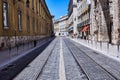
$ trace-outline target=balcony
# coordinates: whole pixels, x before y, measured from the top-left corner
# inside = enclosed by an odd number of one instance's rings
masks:
[[[90,24],[90,19],[88,19],[84,21],[78,24],[77,23],[77,27],[82,27],[86,25]]]

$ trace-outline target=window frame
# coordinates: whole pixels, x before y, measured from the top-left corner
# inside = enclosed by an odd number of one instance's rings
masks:
[[[17,11],[18,15],[17,14],[18,18],[18,27],[19,31],[22,31],[22,11],[20,10]]]
[[[9,15],[8,10],[9,6],[7,2],[8,1],[3,1],[2,4],[2,13],[3,25],[4,30],[5,29],[9,29],[9,20],[8,13]],[[5,7],[7,7],[5,15],[6,15],[6,18],[3,17],[5,17],[4,14],[5,10],[4,9],[4,4],[8,5]],[[6,20],[6,23],[3,21]]]
[[[35,18],[33,16],[32,23],[33,33],[35,33]]]
[[[32,0],[32,10],[34,10],[34,0]]]
[[[29,15],[25,16],[27,17],[26,21],[27,20],[26,24],[27,26],[27,32],[31,33],[30,32],[30,16]]]

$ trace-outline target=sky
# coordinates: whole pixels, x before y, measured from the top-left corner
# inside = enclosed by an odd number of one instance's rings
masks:
[[[47,5],[50,11],[51,15],[54,15],[55,17],[55,19],[57,19],[61,17],[62,16],[66,15],[68,12],[68,8],[69,0],[46,0]]]

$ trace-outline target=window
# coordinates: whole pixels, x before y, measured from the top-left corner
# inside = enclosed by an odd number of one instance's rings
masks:
[[[32,21],[33,23],[32,24],[33,30],[33,34],[35,31],[35,26],[34,28],[35,24],[35,21],[33,17]]]
[[[32,8],[34,11],[34,0],[32,0]]]
[[[7,2],[3,2],[3,22],[4,28],[8,28],[8,3]]]
[[[37,28],[36,32],[38,32],[38,19],[36,22],[36,30]]]
[[[26,6],[29,7],[29,5],[30,1],[28,0],[26,0]]]
[[[40,3],[38,6],[38,13],[40,17]]]
[[[36,13],[38,13],[38,2],[36,0]]]
[[[28,15],[27,16],[27,32],[30,32],[30,19]]]
[[[21,30],[22,30],[22,11],[18,10],[18,29]]]

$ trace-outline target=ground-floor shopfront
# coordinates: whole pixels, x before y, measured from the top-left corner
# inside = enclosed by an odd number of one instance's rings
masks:
[[[82,39],[90,39],[90,25],[84,25],[86,26],[78,27],[78,31],[79,33],[78,37]]]

